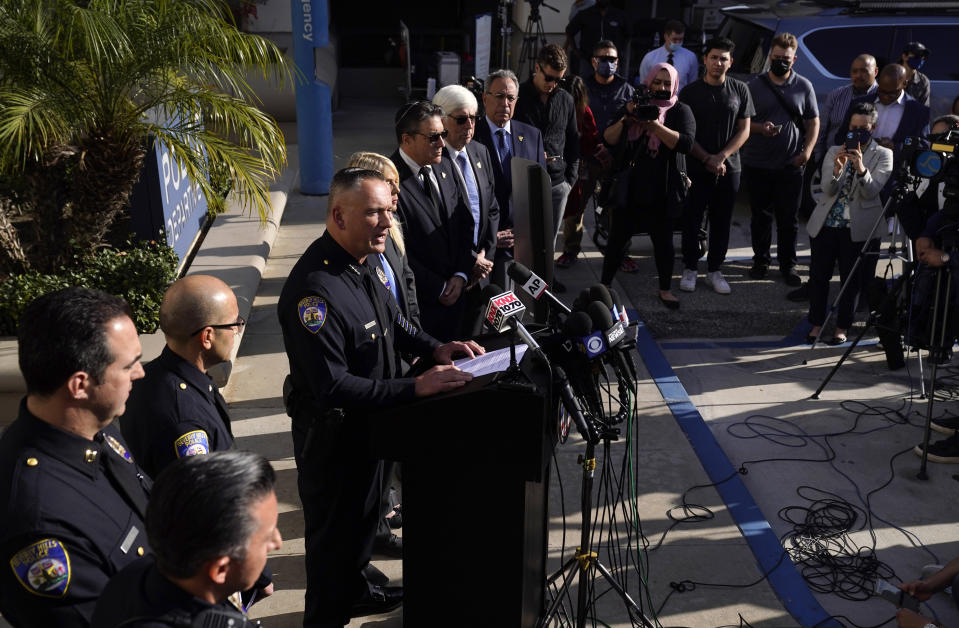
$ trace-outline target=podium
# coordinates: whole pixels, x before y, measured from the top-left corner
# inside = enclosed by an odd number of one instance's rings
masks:
[[[376,457],[402,462],[404,627],[436,626],[439,619],[458,626],[532,627],[543,610],[546,561],[549,466],[557,438],[548,372],[527,353],[520,366],[534,384],[535,391],[509,390],[498,387],[491,375],[479,377],[457,391],[419,400],[369,415],[370,448]],[[488,349],[501,343],[480,341]]]

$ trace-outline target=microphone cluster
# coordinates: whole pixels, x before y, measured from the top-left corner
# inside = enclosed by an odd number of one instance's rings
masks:
[[[594,422],[617,423],[629,415],[637,377],[631,353],[635,345],[626,329],[630,322],[617,294],[599,283],[583,291],[570,308],[551,292],[547,283],[521,264],[514,262],[506,272],[516,285],[536,300],[545,298],[558,313],[565,316],[560,329],[541,337],[542,347],[521,321],[526,309],[516,294],[491,284],[484,289],[484,299],[488,301],[485,320],[497,333],[509,328],[552,370],[554,385],[558,388],[560,400],[584,439],[595,444],[599,439]],[[606,367],[611,368],[619,385],[620,412],[611,417],[605,416],[600,380],[608,377]]]

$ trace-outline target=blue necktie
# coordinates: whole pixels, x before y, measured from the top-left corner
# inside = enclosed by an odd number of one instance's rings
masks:
[[[396,278],[394,273],[384,254],[379,254],[381,265],[387,277],[387,287],[393,295],[395,300],[399,303],[398,286],[397,288]]]
[[[474,222],[474,227],[473,244],[476,245],[478,239],[478,235],[480,218],[480,201],[473,171],[467,160],[465,150],[457,155],[456,161],[460,169],[466,184],[468,198]]]
[[[510,164],[512,155],[510,143],[505,129],[497,129],[498,140],[497,145],[497,151],[503,170],[507,182],[511,184],[511,175]]]

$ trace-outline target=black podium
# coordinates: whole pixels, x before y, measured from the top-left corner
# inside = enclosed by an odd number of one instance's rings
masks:
[[[546,564],[548,471],[556,436],[547,371],[526,355],[520,366],[535,385],[535,391],[508,390],[496,386],[493,375],[478,377],[458,391],[391,408],[370,416],[371,449],[376,456],[402,462],[404,627],[436,626],[439,619],[456,626],[532,627],[542,612]]]

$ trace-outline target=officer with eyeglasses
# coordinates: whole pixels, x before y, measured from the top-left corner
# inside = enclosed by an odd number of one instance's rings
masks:
[[[160,310],[160,326],[167,342],[160,356],[145,367],[146,376],[134,384],[125,413],[120,420],[121,430],[138,462],[152,477],[156,477],[163,468],[177,458],[228,449],[234,444],[226,402],[206,371],[214,365],[229,359],[237,336],[246,322],[239,316],[237,301],[230,287],[218,278],[205,275],[191,275],[174,282],[165,293]]]

